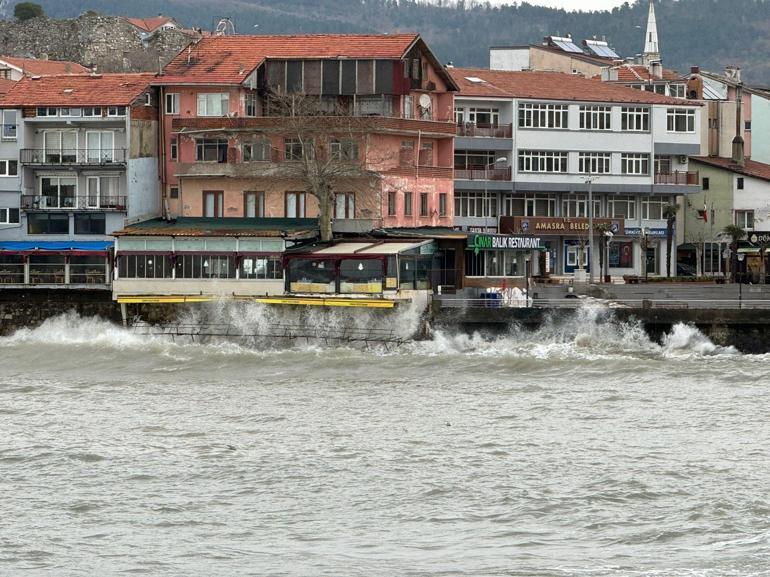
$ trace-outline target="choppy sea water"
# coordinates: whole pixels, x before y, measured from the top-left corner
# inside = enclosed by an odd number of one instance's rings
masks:
[[[66,315],[0,340],[0,575],[349,576],[770,576],[770,357],[745,355],[713,345],[694,328],[678,325],[662,344],[650,342],[638,326],[599,321],[593,310],[581,310],[571,321],[494,338],[436,333],[431,340],[389,349],[310,344],[172,342],[164,337],[142,337],[99,320]],[[237,315],[246,325],[265,316],[259,309]]]

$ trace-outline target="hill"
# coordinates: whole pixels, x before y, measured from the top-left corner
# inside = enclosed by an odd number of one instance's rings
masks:
[[[496,6],[472,2],[437,0],[431,3],[412,0],[219,0],[214,3],[207,0],[133,0],[129,10],[123,0],[38,0],[50,16],[60,18],[74,17],[87,10],[116,15],[149,16],[162,13],[175,17],[184,25],[210,29],[220,17],[231,17],[239,33],[301,33],[419,31],[441,59],[462,66],[488,66],[488,46],[537,43],[546,35],[571,33],[574,38],[605,37],[621,55],[630,56],[642,51],[647,0],[627,3],[609,12],[570,12],[522,3],[508,6]],[[667,66],[686,72],[693,63],[714,71],[720,71],[728,64],[742,66],[747,81],[770,85],[770,60],[766,56],[770,50],[770,2],[763,0],[657,0],[658,26],[664,60]]]

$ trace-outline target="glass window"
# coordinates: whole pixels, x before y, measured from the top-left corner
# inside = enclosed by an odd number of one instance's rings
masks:
[[[40,197],[38,200],[38,205],[34,208],[74,208],[75,204],[77,183],[77,179],[73,177],[44,177],[40,179]]]
[[[691,133],[695,131],[695,111],[691,109],[667,109],[667,130],[670,132]]]
[[[420,217],[428,217],[428,206],[429,202],[428,193],[420,193]]]
[[[224,191],[203,191],[203,217],[223,217],[223,199]]]
[[[105,213],[76,213],[74,216],[74,222],[75,234],[86,235],[104,235],[106,230],[105,219]]]
[[[455,192],[455,216],[460,217],[477,217],[488,218],[497,217],[497,197],[493,194],[486,194],[483,192]]]
[[[553,195],[533,195],[525,198],[525,216],[556,216],[556,197]]]
[[[175,115],[179,114],[180,95],[175,93],[167,93],[165,96],[165,114],[170,115]]]
[[[65,213],[29,213],[27,216],[28,234],[69,234],[69,216]]]
[[[250,256],[246,255],[241,258],[241,262],[239,274],[239,279],[283,279],[283,270],[280,256]]]
[[[754,228],[754,210],[735,210],[735,224],[739,227],[745,230],[748,229],[750,230]]]
[[[396,191],[388,191],[388,216],[396,216]]]
[[[264,217],[264,192],[258,192],[248,191],[244,193],[244,217],[251,218]]]
[[[634,196],[628,195],[612,195],[608,197],[608,217],[613,218],[623,218],[632,220],[636,218],[636,200]]]
[[[448,193],[439,193],[439,217],[447,217],[447,205]]]
[[[567,173],[568,152],[562,152],[538,151],[528,150],[519,150],[519,170],[522,172],[528,172]]]
[[[2,140],[17,140],[17,111],[13,110],[2,110]]]
[[[270,139],[266,138],[259,138],[252,141],[244,142],[242,146],[243,161],[271,161],[272,157],[272,148]]]
[[[649,131],[649,108],[643,107],[622,107],[621,112],[621,129],[624,131]]]
[[[611,107],[607,106],[580,106],[579,110],[580,112],[580,128],[586,130],[611,130]]]
[[[118,263],[118,278],[172,278],[174,265],[171,257],[166,255],[156,254],[148,253],[150,254],[126,255],[119,254],[117,259]],[[181,256],[177,258],[185,258]]]
[[[108,109],[108,117],[122,117],[126,116],[126,106],[109,106]]]
[[[353,139],[348,138],[338,139],[334,138],[331,142],[331,154],[332,160],[339,161],[354,161],[359,159],[358,143]]]
[[[18,160],[0,160],[0,177],[7,176],[18,176]]]
[[[196,142],[196,161],[209,162],[216,162],[223,163],[227,162],[227,154],[228,142],[224,139],[198,139]]]
[[[413,192],[404,192],[404,216],[412,216],[413,212]]]
[[[286,204],[285,210],[287,218],[306,218],[306,192],[287,192],[285,200]]]
[[[257,117],[257,95],[253,93],[247,93],[245,97],[245,115],[248,117]]]
[[[0,224],[17,224],[21,221],[19,219],[20,209],[16,208],[0,208]]]
[[[621,173],[627,175],[649,175],[649,154],[635,154],[625,153],[621,155]]]
[[[170,143],[170,160],[174,161],[178,161],[178,141],[177,137],[172,137]]]
[[[335,199],[335,219],[355,219],[355,193],[337,193]]]
[[[518,114],[518,125],[522,128],[568,128],[568,106],[559,104],[523,103],[519,103]]]
[[[611,171],[611,153],[579,153],[579,172],[585,174],[609,174]]]
[[[90,106],[92,107],[82,107],[82,117],[102,117],[102,107],[96,107]]]
[[[229,111],[229,93],[201,93],[197,95],[197,116],[206,116],[219,117],[227,115]]]
[[[642,219],[659,220],[664,220],[663,209],[668,203],[668,201],[664,199],[648,198],[642,198]]]

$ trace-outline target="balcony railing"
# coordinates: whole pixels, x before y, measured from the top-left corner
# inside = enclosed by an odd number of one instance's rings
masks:
[[[673,172],[659,173],[655,173],[655,184],[687,185],[699,185],[699,171],[671,171]]]
[[[505,168],[457,169],[454,170],[454,176],[455,180],[489,180],[502,181],[511,180],[512,174],[510,166]]]
[[[457,125],[457,136],[474,137],[512,138],[512,124],[508,124],[496,125],[480,123],[465,123]]]
[[[126,160],[126,148],[92,148],[88,149],[21,149],[21,163],[31,165],[107,165],[124,164]]]
[[[99,210],[126,211],[126,196],[57,196],[35,195],[21,195],[21,208],[27,210],[58,210],[62,209],[77,210]]]

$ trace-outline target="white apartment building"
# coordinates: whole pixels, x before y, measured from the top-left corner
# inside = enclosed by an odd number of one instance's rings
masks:
[[[689,170],[688,157],[700,152],[701,107],[697,103],[562,73],[528,72],[450,68],[450,72],[460,89],[454,101],[458,133],[455,143],[455,226],[461,230],[539,235],[547,248],[529,271],[534,274],[571,275],[588,263],[589,192],[592,200],[594,224],[606,230],[595,234],[596,250],[607,240],[604,256],[593,259],[597,277],[600,259],[606,263],[604,273],[612,276],[665,274],[666,221],[663,207],[676,203],[677,197],[699,191],[698,173]],[[466,257],[466,277],[517,277],[526,273],[515,257],[488,251]],[[676,262],[674,241],[672,262]]]

